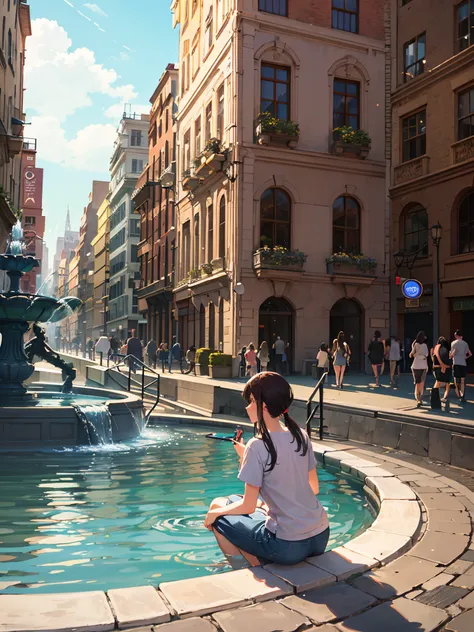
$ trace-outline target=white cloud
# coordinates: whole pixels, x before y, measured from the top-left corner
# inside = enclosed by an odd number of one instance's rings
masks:
[[[103,17],[107,17],[107,15],[97,4],[91,3],[85,3],[83,6],[87,8],[94,13],[95,13]]]
[[[130,58],[130,56],[126,53],[122,51],[121,51],[119,55],[119,59],[123,61],[128,61]]]
[[[105,116],[110,119],[118,123],[123,115],[125,108],[123,104],[114,104],[105,110]],[[150,114],[150,105],[146,105],[132,104],[131,108],[133,113],[140,114]]]

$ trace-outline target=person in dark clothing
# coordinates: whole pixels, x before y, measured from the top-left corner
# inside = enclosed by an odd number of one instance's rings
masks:
[[[384,343],[380,340],[381,336],[381,332],[377,330],[374,332],[374,336],[369,345],[367,354],[371,363],[375,378],[376,382],[376,386],[379,386],[379,378],[384,361],[385,352],[385,348]]]
[[[128,339],[127,344],[127,354],[132,356],[138,360],[143,361],[143,348],[140,340],[135,336],[132,330],[132,336]],[[135,373],[138,364],[130,357],[130,366]]]
[[[181,359],[181,348],[179,343],[175,342],[169,351],[168,362],[168,372],[171,373],[172,371],[172,366],[173,360],[178,362],[179,363]]]
[[[445,384],[445,390],[444,397],[440,400],[444,403],[447,403],[451,386],[452,374],[452,359],[450,356],[450,346],[446,338],[441,336],[432,350],[433,371],[436,381],[432,390],[438,390],[438,398],[432,396],[432,402],[439,398],[439,389],[441,388],[441,384]],[[439,406],[432,406],[432,407],[436,408]]]
[[[248,349],[244,346],[239,353],[240,357],[239,372],[239,377],[244,377],[246,373],[246,365],[245,354],[247,350]]]
[[[158,349],[156,341],[152,338],[148,343],[146,346],[146,352],[148,360],[148,364],[154,368],[155,370],[156,368],[156,361],[157,349]]]

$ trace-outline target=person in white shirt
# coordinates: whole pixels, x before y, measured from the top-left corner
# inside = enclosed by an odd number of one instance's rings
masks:
[[[400,344],[399,340],[395,335],[391,335],[390,339],[388,343],[389,345],[388,358],[390,365],[390,380],[391,386],[396,386],[398,382],[400,374],[400,365],[401,355]]]
[[[451,349],[450,356],[453,361],[453,370],[456,393],[461,402],[465,402],[465,378],[467,374],[467,359],[472,356],[472,353],[467,342],[463,340],[462,332],[459,329],[454,332],[454,340],[451,344]]]
[[[318,382],[322,376],[325,372],[329,372],[329,355],[326,343],[321,343],[316,357],[317,361]]]
[[[276,372],[282,374],[283,372],[283,357],[285,353],[285,344],[283,340],[278,336],[273,346],[273,350],[275,351],[275,362]]]
[[[429,354],[428,348],[426,344],[426,336],[424,332],[420,331],[412,345],[410,356],[413,360],[412,367],[411,367],[415,385],[415,400],[416,398],[418,408],[422,406],[422,398],[424,393],[425,383],[428,367],[427,359]]]

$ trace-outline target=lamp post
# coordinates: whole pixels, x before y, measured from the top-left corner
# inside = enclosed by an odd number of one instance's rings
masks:
[[[438,339],[439,333],[439,301],[440,279],[439,252],[440,243],[442,236],[442,227],[439,221],[431,227],[431,238],[436,249],[435,274],[435,281],[433,291],[433,345],[435,345]]]

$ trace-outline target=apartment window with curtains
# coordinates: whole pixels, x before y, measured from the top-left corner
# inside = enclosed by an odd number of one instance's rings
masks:
[[[222,141],[224,140],[225,130],[224,109],[225,111],[224,92],[224,83],[218,90],[217,98],[218,102],[217,107],[218,107],[217,116],[217,137]]]
[[[426,34],[422,33],[408,42],[404,44],[404,81],[411,79],[423,73],[424,72],[425,58],[425,50]]]
[[[464,50],[474,44],[474,0],[465,0],[457,5],[457,51],[459,52]]]
[[[206,106],[205,117],[205,142],[206,142],[211,138],[212,134],[212,102],[211,102]]]
[[[289,120],[290,116],[290,86],[291,72],[290,68],[266,63],[262,63],[261,70],[261,99],[260,112],[268,112],[273,116],[285,120]]]
[[[358,33],[358,24],[359,4],[358,0],[332,0],[332,28],[334,29],[341,30],[353,33]]]
[[[474,136],[474,86],[472,86],[468,89],[458,94],[458,140],[462,140],[469,137]]]
[[[360,86],[359,82],[347,81],[340,79],[334,79],[333,92],[333,128],[345,126],[350,126],[354,129],[359,129],[360,125]]]
[[[259,0],[258,7],[260,11],[274,14],[286,17],[288,15],[287,10],[287,0]]]
[[[219,206],[219,249],[218,256],[223,259],[225,256],[226,245],[225,241],[226,237],[226,230],[225,226],[226,218],[226,202],[224,194],[221,198]]]
[[[201,152],[202,148],[201,129],[201,116],[200,116],[196,119],[195,124],[195,151],[197,157]]]
[[[207,233],[208,237],[207,254],[207,259],[209,263],[214,257],[214,225],[213,208],[212,204],[208,207],[207,216],[208,220]]]

